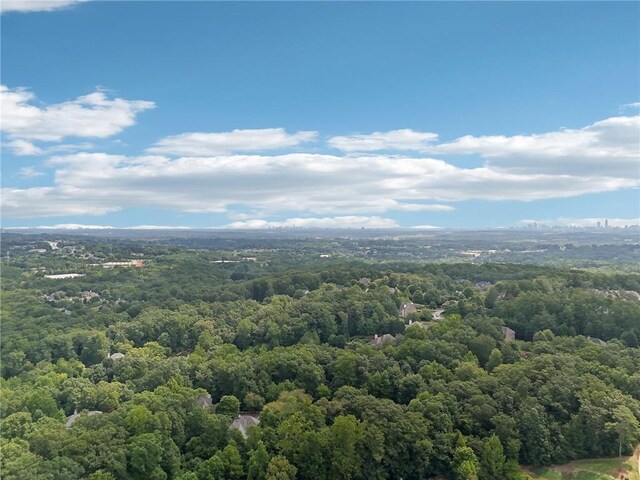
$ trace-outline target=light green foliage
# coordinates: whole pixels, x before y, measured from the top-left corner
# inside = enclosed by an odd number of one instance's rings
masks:
[[[614,408],[612,413],[613,421],[605,425],[608,429],[613,431],[618,436],[619,446],[619,456],[622,457],[623,448],[628,451],[630,446],[632,449],[640,436],[640,423],[630,408],[625,405],[619,405]]]
[[[48,477],[42,470],[41,460],[34,454],[29,451],[29,445],[26,441],[20,440],[13,440],[8,442],[4,442],[2,446],[1,469],[4,480],[20,480],[26,478],[37,480],[46,480]]]
[[[496,348],[494,348],[491,353],[485,367],[487,371],[492,372],[495,368],[501,364],[503,359],[501,351]]]
[[[493,435],[484,442],[480,459],[480,471],[479,476],[480,480],[499,480],[506,479],[506,460],[500,439],[495,435]]]
[[[480,468],[479,463],[472,449],[464,445],[459,445],[453,450],[452,469],[454,475],[457,480],[478,480],[478,472]]]
[[[328,431],[328,445],[330,450],[331,464],[329,471],[330,478],[337,479],[349,480],[356,477],[362,469],[363,459],[360,454],[363,449],[365,436],[363,427],[353,415],[337,417],[331,426]]]
[[[99,471],[100,472],[95,472],[85,477],[84,476],[84,480],[115,480],[115,478],[112,474],[107,472]]]
[[[266,480],[294,480],[296,477],[297,470],[295,466],[290,464],[286,457],[280,456],[275,456],[270,461],[268,465]]]

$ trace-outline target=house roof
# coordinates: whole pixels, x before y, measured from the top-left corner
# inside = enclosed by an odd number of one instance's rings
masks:
[[[389,343],[395,343],[397,338],[390,334],[384,334],[382,335],[377,336],[369,342],[372,345],[377,346]]]
[[[103,412],[95,410],[96,411],[84,411],[79,413],[76,411],[71,415],[67,417],[65,423],[65,427],[69,427],[75,423],[78,418],[82,415],[92,416],[102,414]]]
[[[207,393],[208,394],[200,396],[196,399],[196,403],[202,407],[203,408],[207,408],[212,406],[212,397],[211,395]]]
[[[231,422],[230,427],[239,430],[243,437],[247,439],[249,427],[253,426],[257,426],[260,422],[259,418],[259,414],[240,414]]]
[[[400,313],[402,317],[406,317],[409,314],[417,312],[418,310],[416,306],[413,302],[405,302],[407,303],[402,303],[400,306]]]

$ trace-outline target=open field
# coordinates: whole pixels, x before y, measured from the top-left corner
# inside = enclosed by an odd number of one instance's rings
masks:
[[[606,458],[582,460],[570,462],[566,464],[559,465],[537,469],[527,470],[526,472],[533,480],[620,480],[624,479],[631,480],[640,480],[638,457],[640,453],[640,448],[638,448],[632,457],[623,457],[622,462],[616,458]]]

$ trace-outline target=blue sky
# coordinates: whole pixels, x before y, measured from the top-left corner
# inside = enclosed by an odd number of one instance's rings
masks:
[[[124,227],[147,225],[204,227],[335,226],[392,226],[491,227],[521,225],[533,219],[545,223],[588,225],[604,217],[614,224],[638,223],[639,205],[640,4],[636,2],[381,3],[176,2],[6,1],[2,13],[3,226],[79,224]]]

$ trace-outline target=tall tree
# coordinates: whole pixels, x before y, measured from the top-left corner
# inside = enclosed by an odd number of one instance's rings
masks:
[[[479,476],[480,480],[504,480],[505,464],[506,460],[504,454],[503,447],[499,438],[495,435],[493,435],[483,443],[483,447],[480,462],[480,469]]]
[[[480,468],[478,460],[472,449],[463,442],[459,442],[458,446],[453,450],[452,466],[452,470],[456,480],[478,480],[478,472]]]
[[[247,480],[265,480],[267,469],[269,462],[269,456],[263,441],[259,440],[255,449],[250,452],[248,466],[248,473]]]
[[[297,471],[297,468],[288,461],[286,457],[282,456],[275,456],[270,461],[268,465],[266,480],[295,480]]]
[[[613,411],[613,422],[607,423],[606,427],[618,435],[619,447],[619,458],[622,458],[623,447],[636,440],[640,432],[640,423],[630,409],[625,405],[618,405]]]

